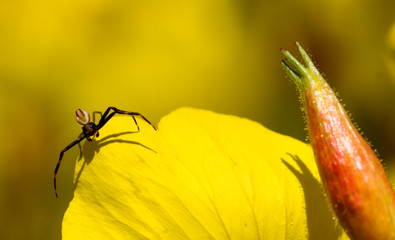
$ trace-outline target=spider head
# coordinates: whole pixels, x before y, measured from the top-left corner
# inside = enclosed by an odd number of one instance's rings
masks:
[[[76,112],[76,119],[78,123],[82,125],[86,125],[88,124],[90,120],[90,116],[88,112],[82,109],[78,109]]]
[[[98,137],[98,133],[96,128],[96,124],[92,122],[90,122],[86,124],[82,127],[83,131],[83,134],[88,137],[92,136],[96,134]]]

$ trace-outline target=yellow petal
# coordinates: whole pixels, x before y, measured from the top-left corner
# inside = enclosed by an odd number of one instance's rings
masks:
[[[114,117],[100,130],[100,137],[92,142],[86,142],[83,149],[83,158],[76,163],[74,197],[65,213],[62,230],[64,239],[279,239],[333,239],[346,238],[333,218],[321,189],[318,174],[310,146],[292,138],[270,131],[257,123],[243,118],[188,108],[183,108],[175,111],[162,119],[156,132],[143,121],[138,121],[141,131],[137,133],[130,133],[136,130],[132,119],[126,116]]]

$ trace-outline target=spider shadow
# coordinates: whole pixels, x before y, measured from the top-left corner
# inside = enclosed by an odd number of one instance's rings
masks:
[[[86,165],[93,161],[95,154],[100,152],[100,148],[110,144],[117,143],[123,143],[137,145],[149,150],[155,153],[157,153],[156,151],[152,149],[145,145],[138,142],[129,140],[117,139],[120,136],[128,134],[138,133],[140,131],[126,131],[128,132],[124,132],[112,134],[105,137],[99,140],[94,139],[91,141],[86,140],[83,147],[83,151],[80,145],[80,156],[78,160],[79,161],[81,161],[83,156],[84,157],[84,161],[75,179],[74,184],[74,190],[77,188],[79,180],[84,169]]]
[[[313,176],[311,172],[302,160],[298,156],[287,153],[296,163],[301,171],[296,169],[289,163],[282,158],[281,159],[286,166],[296,177],[302,186],[305,198],[306,214],[308,233],[308,239],[338,239],[341,234],[341,227],[335,222],[333,214],[320,182]]]

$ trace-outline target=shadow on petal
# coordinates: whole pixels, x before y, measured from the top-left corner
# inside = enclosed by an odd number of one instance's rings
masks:
[[[83,164],[79,170],[74,182],[74,190],[77,188],[80,177],[86,165],[90,163],[93,159],[95,155],[95,154],[99,152],[101,147],[103,147],[109,144],[118,143],[124,143],[136,145],[140,146],[153,152],[156,153],[156,151],[152,149],[145,145],[135,141],[121,139],[117,139],[117,137],[128,134],[138,133],[138,131],[130,131],[126,132],[123,132],[109,135],[97,141],[96,140],[90,141],[85,141],[83,148],[83,149],[82,153],[80,148],[80,156],[78,160],[79,161],[81,160],[83,155],[84,160]]]
[[[342,234],[342,230],[340,226],[334,218],[334,215],[331,210],[328,202],[325,196],[321,183],[317,181],[317,180],[302,160],[298,156],[287,153],[296,163],[300,170],[298,170],[283,158],[282,161],[287,167],[297,178],[303,188],[305,198],[307,223],[309,238],[307,239],[339,239]],[[321,204],[325,202],[327,204]]]

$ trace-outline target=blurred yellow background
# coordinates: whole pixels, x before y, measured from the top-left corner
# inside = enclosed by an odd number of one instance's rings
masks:
[[[180,106],[188,106],[241,116],[258,121],[270,129],[304,140],[306,133],[295,86],[287,79],[280,65],[282,55],[279,49],[286,48],[297,54],[293,42],[298,40],[310,55],[346,104],[347,109],[389,166],[395,155],[395,1],[344,0],[326,1],[301,0],[297,1],[231,0],[193,0],[189,1],[79,0],[60,1],[30,0],[2,0],[0,6],[0,239],[60,239],[62,217],[72,196],[72,183],[74,163],[78,153],[78,147],[66,153],[58,177],[59,200],[55,198],[53,188],[53,172],[61,150],[77,137],[81,130],[75,119],[75,110],[80,107],[90,112],[95,110],[103,111],[110,105],[121,109],[141,112],[156,125],[161,117]]]

